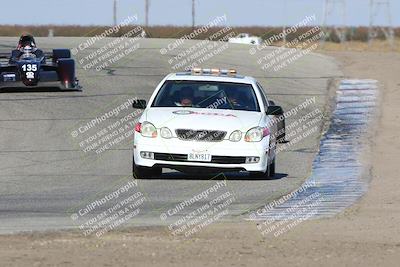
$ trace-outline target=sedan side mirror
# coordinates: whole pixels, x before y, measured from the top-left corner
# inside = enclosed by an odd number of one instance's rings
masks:
[[[135,101],[134,101],[132,105],[133,108],[136,109],[145,109],[147,105],[146,100],[140,99]]]
[[[266,113],[268,115],[283,115],[284,113],[284,112],[281,106],[268,106]]]

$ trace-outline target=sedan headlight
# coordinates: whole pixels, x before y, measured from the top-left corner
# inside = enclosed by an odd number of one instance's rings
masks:
[[[168,139],[172,138],[172,133],[169,128],[165,127],[164,127],[160,129],[160,134],[162,138],[164,138]]]
[[[229,140],[233,142],[237,142],[241,140],[242,136],[242,132],[240,130],[237,130],[233,131],[230,135]]]
[[[152,123],[148,122],[143,122],[141,125],[141,132],[142,136],[147,137],[153,138],[157,137],[157,130],[155,126]]]
[[[257,142],[261,141],[264,137],[269,135],[270,133],[268,128],[258,127],[254,127],[247,131],[247,132],[244,139],[247,142]]]

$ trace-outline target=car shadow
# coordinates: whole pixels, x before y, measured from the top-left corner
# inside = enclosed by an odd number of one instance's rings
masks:
[[[289,175],[285,173],[276,173],[273,177],[265,178],[254,178],[250,177],[248,173],[229,173],[207,174],[209,175],[203,174],[188,174],[174,171],[172,172],[164,173],[160,176],[149,178],[141,179],[144,180],[226,180],[238,181],[242,180],[251,181],[274,180],[279,180],[284,178]]]

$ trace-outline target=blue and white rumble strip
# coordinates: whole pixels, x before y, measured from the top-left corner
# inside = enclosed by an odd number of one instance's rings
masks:
[[[275,202],[276,205],[268,205],[250,215],[250,220],[274,220],[301,219],[328,217],[335,215],[353,204],[366,192],[368,184],[368,175],[369,167],[362,163],[361,155],[366,144],[364,140],[368,133],[370,124],[376,112],[378,86],[376,80],[342,80],[337,91],[336,102],[336,107],[332,115],[331,123],[328,130],[324,135],[320,144],[320,150],[313,163],[312,174],[298,191],[293,194],[289,194],[285,201]]]

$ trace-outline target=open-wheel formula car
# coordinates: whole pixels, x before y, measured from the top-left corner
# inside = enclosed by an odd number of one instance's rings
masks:
[[[20,39],[17,48],[9,53],[0,53],[0,88],[24,88],[47,87],[56,87],[65,90],[81,90],[75,74],[75,61],[71,57],[71,53],[69,49],[55,49],[51,52],[44,52],[36,47],[35,39],[29,35],[23,35]]]

